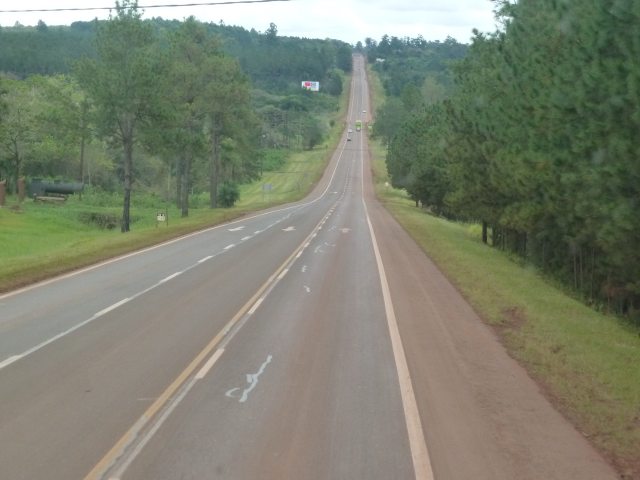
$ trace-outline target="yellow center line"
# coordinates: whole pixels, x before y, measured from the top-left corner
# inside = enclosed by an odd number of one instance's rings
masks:
[[[237,321],[242,318],[249,309],[272,283],[272,279],[278,276],[310,240],[326,217],[326,214],[304,240],[275,272],[258,290],[251,298],[235,315],[225,326],[195,358],[189,365],[156,400],[139,419],[85,477],[85,480],[99,480],[104,474],[118,459],[124,453],[126,449],[136,438],[138,433],[149,420],[154,416],[217,345],[230,330]]]

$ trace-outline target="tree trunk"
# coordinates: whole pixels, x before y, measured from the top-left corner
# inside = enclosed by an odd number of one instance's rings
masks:
[[[219,170],[218,153],[219,143],[217,123],[216,119],[212,119],[211,134],[211,162],[210,185],[210,208],[218,208],[217,189],[219,177]]]
[[[487,222],[483,220],[482,223],[482,240],[484,244],[487,244],[488,242],[487,227]]]
[[[14,149],[13,156],[14,165],[13,186],[13,190],[15,195],[19,194],[18,193],[18,181],[20,177],[21,163],[19,148],[17,141],[13,140]]]
[[[189,183],[190,171],[191,157],[191,153],[188,149],[185,153],[184,158],[182,163],[183,165],[182,178],[181,180],[182,188],[181,187],[182,193],[181,205],[182,211],[182,218],[188,217],[189,199]]]
[[[176,163],[176,208],[181,210],[182,206],[182,181],[183,178],[182,174],[183,168],[183,163],[179,157]]]
[[[129,127],[123,139],[123,143],[125,160],[124,167],[124,201],[122,222],[121,231],[123,233],[130,231],[130,207],[131,191],[132,169],[133,139],[133,133]]]
[[[80,182],[84,183],[84,166],[85,144],[85,136],[83,132],[81,139],[80,154],[79,176],[78,179]]]

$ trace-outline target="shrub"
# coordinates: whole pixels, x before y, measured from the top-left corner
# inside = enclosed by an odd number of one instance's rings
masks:
[[[218,202],[220,206],[224,208],[228,208],[232,207],[239,198],[240,194],[239,189],[237,184],[233,182],[223,182],[218,188]]]

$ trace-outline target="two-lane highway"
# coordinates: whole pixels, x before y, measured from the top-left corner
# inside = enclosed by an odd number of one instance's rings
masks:
[[[575,430],[548,403],[522,369],[508,355],[453,287],[373,197],[366,133],[355,131],[355,121],[369,119],[368,93],[363,58],[355,56],[348,120],[344,135],[318,187],[307,199],[198,233],[0,297],[0,479],[8,479],[266,479],[417,479],[421,480],[614,479],[616,475]]]

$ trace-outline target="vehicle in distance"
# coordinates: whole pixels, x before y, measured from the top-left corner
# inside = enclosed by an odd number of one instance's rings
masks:
[[[361,120],[356,120],[355,124],[356,128],[356,131],[361,131],[361,127],[362,123]]]
[[[352,129],[349,128],[348,131],[348,133],[352,133]]]
[[[366,110],[363,110],[363,113],[366,113]]]

